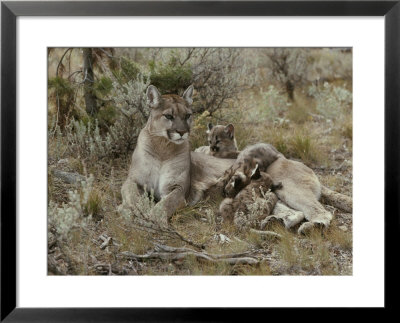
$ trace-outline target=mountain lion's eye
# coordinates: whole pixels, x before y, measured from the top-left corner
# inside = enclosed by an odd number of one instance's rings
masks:
[[[186,121],[187,120],[191,117],[191,114],[187,114],[185,117]]]
[[[164,117],[169,120],[173,120],[175,118],[173,116],[169,114],[165,114]]]

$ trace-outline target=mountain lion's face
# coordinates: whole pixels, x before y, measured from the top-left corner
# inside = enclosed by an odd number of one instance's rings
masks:
[[[167,95],[161,95],[154,86],[150,85],[147,91],[147,95],[150,102],[151,111],[150,118],[150,133],[155,136],[161,136],[178,145],[183,143],[188,140],[192,121],[192,112],[191,107],[192,101],[193,87],[191,86],[185,91],[182,97],[173,94]]]

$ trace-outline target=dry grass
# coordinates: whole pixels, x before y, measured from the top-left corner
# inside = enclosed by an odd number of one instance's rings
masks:
[[[300,92],[295,95],[295,100],[289,107],[287,116],[289,120],[297,124],[302,124],[308,121],[312,120],[312,116],[315,112],[315,104],[311,99]]]
[[[188,256],[182,261],[151,260],[140,262],[121,259],[116,255],[123,251],[144,254],[154,249],[155,237],[134,227],[131,221],[120,215],[117,210],[121,200],[120,189],[127,175],[130,162],[130,155],[105,159],[92,163],[70,153],[64,141],[49,135],[48,198],[59,206],[69,201],[68,192],[77,188],[75,184],[67,184],[54,176],[51,170],[56,169],[83,175],[94,174],[95,181],[84,210],[85,215],[92,215],[93,220],[84,227],[72,230],[68,241],[60,241],[49,249],[50,254],[59,257],[67,269],[65,274],[82,275],[110,274],[109,270],[99,269],[98,264],[111,268],[112,274],[171,275],[352,275],[352,224],[351,215],[342,213],[335,209],[328,209],[335,214],[331,227],[325,232],[315,231],[306,236],[298,236],[296,227],[288,231],[278,225],[269,229],[283,235],[280,240],[262,237],[253,233],[239,231],[231,225],[219,226],[216,217],[220,199],[207,199],[195,206],[182,209],[172,217],[171,224],[184,238],[204,247],[204,251],[211,254],[226,254],[247,252],[259,249],[264,260],[256,266],[205,262]],[[265,80],[263,86],[242,93],[239,100],[230,104],[229,109],[218,111],[211,116],[205,113],[196,117],[191,135],[192,148],[207,144],[205,131],[208,122],[215,124],[235,123],[235,133],[239,149],[258,142],[267,142],[272,144],[287,157],[299,160],[313,168],[323,184],[336,191],[352,195],[352,114],[348,107],[342,111],[340,118],[331,120],[317,114],[313,100],[306,93],[306,88],[296,90],[294,103],[288,104],[284,93],[277,93]],[[326,61],[334,65],[331,55],[323,51],[313,64],[318,65]],[[170,239],[162,242],[175,247],[193,247],[179,239]],[[113,243],[102,249],[99,236],[112,237]],[[221,233],[230,240],[223,243],[218,237]],[[274,110],[268,106],[273,103],[280,108]],[[345,83],[338,82],[337,87]],[[67,162],[59,163],[64,158]]]
[[[299,237],[295,231],[287,231],[280,227],[271,228],[283,236],[282,240],[266,239],[251,233],[239,233],[235,227],[227,225],[218,228],[215,222],[215,215],[220,201],[209,199],[193,207],[186,207],[173,216],[171,224],[185,238],[205,247],[206,252],[214,254],[225,254],[243,252],[253,249],[263,249],[268,258],[257,266],[239,265],[234,266],[223,263],[212,263],[202,262],[192,257],[185,258],[182,262],[150,261],[143,263],[132,263],[128,265],[127,273],[149,275],[324,275],[351,274],[352,231],[344,232],[334,224],[324,236],[316,234],[308,237]],[[153,248],[153,239],[147,234],[134,228],[115,211],[121,201],[120,188],[126,176],[130,158],[92,165],[86,165],[77,158],[69,157],[66,170],[83,174],[86,167],[88,173],[94,174],[96,179],[85,210],[86,214],[92,214],[97,221],[88,230],[89,234],[85,231],[74,232],[70,245],[63,250],[73,270],[69,273],[80,275],[100,274],[95,268],[96,263],[104,263],[121,268],[120,261],[114,254],[121,251],[128,251],[138,254],[144,254]],[[235,128],[239,146],[243,147],[248,144],[260,141],[270,142],[286,155],[291,156],[311,165],[320,164],[324,157],[324,150],[328,151],[326,146],[319,147],[320,142],[316,136],[304,134],[306,130],[313,134],[314,121],[309,121],[299,124],[273,125],[269,128],[259,126],[250,128],[240,124]],[[49,173],[49,198],[59,203],[66,202],[68,198],[68,190],[74,187],[61,182]],[[324,184],[338,191],[344,186],[348,185],[339,175],[327,172],[320,178]],[[100,250],[98,236],[104,233],[112,238],[119,245]],[[214,238],[217,233],[223,233],[232,242],[222,244]],[[167,244],[173,246],[184,246],[183,241],[171,240]],[[343,254],[347,255],[345,259],[351,263],[347,266],[339,265]],[[202,137],[205,129],[199,128],[198,138]],[[337,138],[341,132],[333,132]],[[335,140],[333,138],[323,145]],[[50,167],[61,167],[55,164]]]

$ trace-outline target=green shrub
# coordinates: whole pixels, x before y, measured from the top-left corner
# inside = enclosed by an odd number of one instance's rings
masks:
[[[69,239],[71,230],[77,227],[85,228],[91,219],[91,214],[86,212],[88,209],[87,205],[88,205],[89,198],[92,192],[93,188],[94,177],[91,174],[86,180],[81,182],[81,186],[79,190],[68,191],[69,201],[61,206],[55,204],[54,202],[50,202],[48,209],[48,223],[49,229],[53,229],[62,239]]]
[[[53,78],[49,78],[48,83],[48,94],[49,104],[55,107],[56,111],[56,124],[63,128],[65,125],[73,107],[75,100],[75,92],[73,87],[71,83],[67,80],[60,77]]]
[[[140,73],[141,72],[139,66],[134,62],[124,57],[122,57],[121,60],[121,70],[124,75],[127,79],[128,80],[136,79],[137,77]]]
[[[117,111],[115,107],[110,105],[106,105],[102,107],[101,107],[97,115],[98,124],[101,129],[108,129],[108,127],[112,125],[116,122],[117,116]]]
[[[167,63],[157,63],[154,61],[149,62],[151,84],[155,86],[163,93],[180,93],[184,91],[192,82],[192,72],[189,65],[179,65],[176,56],[172,55]]]
[[[117,79],[119,83],[123,84],[128,82],[132,80],[136,80],[141,73],[141,70],[139,66],[134,62],[125,57],[121,57],[119,60],[118,64],[113,63],[112,70],[112,75]]]
[[[351,108],[352,104],[352,93],[345,88],[346,87],[334,86],[327,82],[326,81],[321,89],[313,84],[309,89],[309,95],[315,98],[316,102],[316,108],[319,113],[327,118],[336,118],[340,117],[342,113],[346,113]]]
[[[286,98],[286,97],[281,94],[274,86],[270,85],[268,89],[268,91],[263,94],[265,103],[267,108],[263,110],[264,112],[265,117],[271,121],[275,120],[276,117],[280,116],[288,109],[289,103]]]
[[[113,88],[112,80],[110,78],[102,76],[99,80],[94,83],[94,87],[96,94],[98,97],[103,96],[105,96],[109,94]]]
[[[101,107],[95,118],[89,117],[83,111],[83,115],[71,120],[62,131],[54,131],[56,142],[59,138],[66,145],[69,153],[91,162],[95,162],[102,159],[108,159],[118,157],[124,157],[132,152],[136,144],[137,137],[148,117],[149,113],[145,91],[149,83],[147,76],[137,75],[136,79],[122,84],[109,73],[112,80],[112,89],[110,93],[111,99],[105,105]],[[109,81],[105,78],[101,83],[109,87]]]
[[[136,120],[123,115],[120,115],[113,126],[108,127],[108,132],[102,135],[97,121],[93,124],[90,119],[87,125],[81,120],[72,120],[65,128],[64,132],[58,135],[65,137],[70,154],[86,159],[93,162],[103,159],[108,159],[127,155],[131,153],[135,147],[137,138],[141,128],[136,122]]]
[[[70,94],[73,90],[71,85],[70,82],[69,82],[61,77],[55,77],[53,78],[49,78],[48,83],[48,87],[49,89],[53,89],[58,92],[59,95],[61,96]]]

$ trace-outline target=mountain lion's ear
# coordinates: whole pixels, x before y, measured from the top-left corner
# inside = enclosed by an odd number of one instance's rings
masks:
[[[259,167],[258,162],[253,170],[252,169],[251,175],[251,179],[256,179],[260,178],[261,174],[260,176],[260,172]]]
[[[213,125],[212,123],[208,123],[207,128],[208,126],[208,130],[206,132],[207,134],[210,133],[211,129],[212,131]]]
[[[193,89],[193,85],[190,85],[185,91],[182,96],[185,100],[190,106],[193,102],[192,98],[194,87]]]
[[[149,85],[149,87],[147,89],[146,94],[149,101],[149,104],[150,108],[157,108],[161,101],[161,95],[157,88],[155,86],[151,85]]]
[[[225,132],[229,135],[230,139],[233,139],[234,135],[234,128],[233,124],[228,124],[225,128]]]

